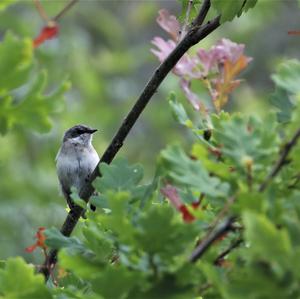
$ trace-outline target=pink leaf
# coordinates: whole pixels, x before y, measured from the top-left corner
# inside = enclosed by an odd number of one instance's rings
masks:
[[[173,50],[176,46],[176,44],[174,41],[170,40],[166,41],[160,37],[156,37],[152,40],[152,44],[156,46],[159,49],[151,49],[151,52],[158,58],[160,62],[163,62]]]
[[[173,186],[169,184],[168,183],[165,187],[161,188],[161,192],[164,196],[168,198],[170,202],[181,214],[184,221],[184,222],[188,223],[192,222],[197,219],[192,215],[187,207],[181,200],[178,193],[176,188]]]
[[[180,85],[185,95],[190,102],[196,111],[200,109],[200,100],[198,96],[194,93],[191,91],[190,86],[190,81],[184,80],[186,79],[181,79],[180,81]]]
[[[170,200],[171,203],[178,211],[180,208],[183,204],[180,198],[176,188],[173,186],[169,184],[168,183],[165,187],[161,188],[161,193]]]
[[[176,41],[178,40],[180,29],[180,25],[178,21],[174,15],[170,15],[170,14],[166,9],[162,9],[160,10],[159,11],[159,15],[157,18],[157,23],[168,33],[169,33],[173,40]]]

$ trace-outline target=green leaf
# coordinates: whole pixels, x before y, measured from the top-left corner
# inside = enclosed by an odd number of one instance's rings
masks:
[[[178,145],[173,145],[162,151],[161,154],[160,160],[167,177],[174,181],[178,184],[182,186],[191,187],[204,193],[209,196],[216,197],[224,197],[228,194],[229,188],[228,184],[222,182],[216,177],[211,177],[200,161],[191,160],[183,151]]]
[[[251,172],[265,172],[265,167],[270,165],[278,151],[278,137],[276,133],[276,129],[277,123],[273,114],[269,114],[266,118],[263,123],[259,120],[253,117],[247,118],[241,115],[237,114],[228,119],[224,119],[214,115],[212,117],[214,127],[213,134],[214,140],[220,145],[222,153],[227,160],[235,167],[244,174],[248,172],[248,167],[251,167]]]
[[[189,252],[194,247],[194,239],[199,233],[197,228],[190,224],[183,224],[181,222],[175,220],[174,209],[167,205],[152,206],[148,211],[143,214],[137,222],[137,231],[135,237],[138,243],[138,247],[146,252],[151,256],[155,255],[160,257],[161,263],[166,263],[167,261],[171,261],[177,258],[184,253]]]
[[[109,165],[105,163],[100,163],[100,171],[102,175],[101,177],[96,179],[94,185],[98,191],[104,193],[108,191],[130,191],[136,188],[136,186],[141,180],[143,176],[143,168],[139,165],[129,166],[128,162],[124,159],[116,159]]]
[[[98,273],[103,270],[104,265],[102,263],[98,263],[88,255],[84,255],[80,253],[73,252],[66,248],[65,248],[61,250],[60,249],[58,256],[60,262],[60,266],[65,269],[71,271],[80,278],[89,280],[94,277],[97,276]]]
[[[257,214],[253,212],[247,211],[243,213],[243,222],[245,226],[245,235],[247,242],[249,242],[251,253],[257,258],[262,258],[266,260],[270,260],[273,262],[284,263],[284,262],[292,252],[292,248],[291,241],[287,232],[284,228],[279,229],[265,216],[261,214]]]
[[[47,75],[46,71],[43,71],[32,85],[24,97],[18,101],[13,101],[12,96],[6,96],[1,100],[0,98],[0,122],[2,134],[6,133],[8,129],[12,129],[18,126],[23,126],[24,128],[31,129],[41,132],[47,132],[52,128],[51,116],[60,112],[63,108],[63,96],[66,90],[70,89],[70,83],[67,81],[63,81],[59,87],[49,95],[43,95],[44,91],[46,88]]]
[[[278,65],[276,73],[272,75],[272,79],[278,87],[285,90],[290,93],[295,94],[299,94],[300,92],[300,61],[299,61],[295,59],[293,60],[288,60]]]
[[[193,127],[193,123],[192,122],[189,118],[182,104],[177,101],[175,93],[173,93],[173,92],[169,94],[168,100],[170,107],[171,107],[174,118],[182,125],[183,125],[189,128]]]
[[[183,22],[186,20],[187,10],[188,12],[188,7],[190,4],[190,11],[188,21],[190,22],[197,14],[202,1],[200,0],[193,0],[192,2],[189,0],[178,0],[181,4],[182,9],[179,18],[180,21]]]
[[[0,298],[18,299],[39,298],[47,299],[48,298],[52,298],[49,291],[46,287],[45,283],[44,278],[41,274],[34,274],[34,267],[27,264],[25,262],[21,257],[7,259],[4,269],[0,269]]]
[[[287,90],[279,87],[277,87],[274,93],[271,95],[270,100],[271,104],[279,110],[277,113],[277,118],[278,122],[285,123],[289,122],[291,117],[292,111],[294,110],[295,104],[294,104],[290,95]]]
[[[98,273],[97,277],[92,283],[92,288],[94,292],[101,295],[107,299],[114,299],[131,298],[129,294],[131,290],[139,284],[142,278],[141,274],[131,270],[119,265],[118,267],[110,266]],[[112,283],[113,281],[113,287]]]
[[[16,37],[9,32],[5,35],[4,39],[0,44],[0,73],[2,74],[0,82],[0,95],[2,95],[13,89],[14,89],[26,83],[33,65],[33,52],[32,41],[29,39],[25,39],[21,40]],[[0,10],[2,5],[4,3],[0,4]]]
[[[243,11],[246,12],[251,8],[252,8],[256,5],[257,1],[258,0],[246,0],[245,5],[244,3]]]
[[[146,203],[146,199],[150,197],[154,190],[152,189],[157,185],[157,180],[154,180],[151,184],[143,185],[137,185],[143,177],[143,170],[142,166],[138,164],[131,166],[129,165],[127,160],[123,159],[115,159],[110,165],[103,163],[100,164],[101,177],[98,177],[94,182],[95,189],[99,191],[98,195],[93,197],[91,203],[101,208],[109,208],[108,203],[107,193],[113,190],[117,192],[121,191],[125,191],[129,193],[132,201],[141,201],[141,205],[144,205]]]
[[[249,9],[254,7],[257,1],[258,0],[212,0],[212,5],[221,16],[221,23],[225,23],[224,22],[233,20],[236,16],[239,17],[243,12],[247,12]]]
[[[109,261],[113,254],[113,243],[111,239],[106,232],[103,231],[103,227],[98,223],[95,221],[88,221],[84,227],[82,228],[82,232],[85,239],[85,243],[84,241],[85,246],[89,249],[94,253],[96,258],[104,263],[110,262]]]
[[[131,218],[128,217],[128,211],[130,207],[129,204],[131,198],[130,193],[124,191],[116,193],[111,192],[107,192],[107,196],[108,206],[111,212],[106,214],[102,214],[97,217],[99,217],[98,221],[102,225],[104,229],[113,232],[119,242],[127,244],[132,242],[133,238],[134,227],[131,222]]]
[[[82,242],[78,239],[74,237],[66,237],[56,228],[51,228],[46,230],[45,229],[46,242],[45,240],[46,245],[54,249],[60,249],[64,247],[67,247],[75,251],[82,251],[84,248]]]

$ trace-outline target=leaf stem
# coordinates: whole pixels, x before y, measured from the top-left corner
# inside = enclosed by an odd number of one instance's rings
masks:
[[[221,262],[224,258],[226,256],[233,250],[239,246],[243,243],[243,239],[241,238],[236,239],[226,250],[225,250],[220,254],[219,255],[215,260],[214,263],[214,265],[220,265]]]
[[[72,0],[58,13],[52,20],[56,22],[69,10],[70,10],[71,7],[79,1],[80,0]]]
[[[47,23],[51,20],[50,19],[47,14],[40,2],[39,0],[33,0],[35,6],[39,14],[43,20]]]

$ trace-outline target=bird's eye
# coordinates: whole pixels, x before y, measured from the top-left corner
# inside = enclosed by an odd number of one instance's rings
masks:
[[[81,135],[81,134],[85,133],[83,129],[77,129],[76,132],[77,135]]]

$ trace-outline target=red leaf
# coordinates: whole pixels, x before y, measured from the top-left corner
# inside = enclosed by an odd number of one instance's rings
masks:
[[[35,237],[37,240],[34,244],[25,248],[25,251],[29,253],[33,252],[37,247],[39,247],[46,251],[47,247],[45,244],[46,237],[45,237],[44,233],[45,227],[40,227],[35,235]]]
[[[193,208],[196,209],[200,206],[201,201],[199,200],[200,201],[193,202],[192,205]]]
[[[29,246],[25,248],[25,251],[29,253],[32,253],[37,247],[37,245],[35,244],[30,246]]]
[[[58,34],[59,30],[59,28],[57,24],[51,24],[42,28],[42,29],[39,35],[35,38],[33,42],[34,48],[36,48],[46,41],[47,40],[55,38]]]
[[[173,186],[169,184],[168,183],[165,187],[161,188],[161,193],[169,199],[171,204],[182,214],[182,219],[183,217],[184,222],[188,223],[192,222],[196,219],[190,212],[185,204],[183,204],[181,200],[177,191],[176,187]]]
[[[185,205],[181,205],[179,208],[179,210],[181,213],[184,221],[188,223],[193,222],[196,218],[190,213],[188,209]]]

